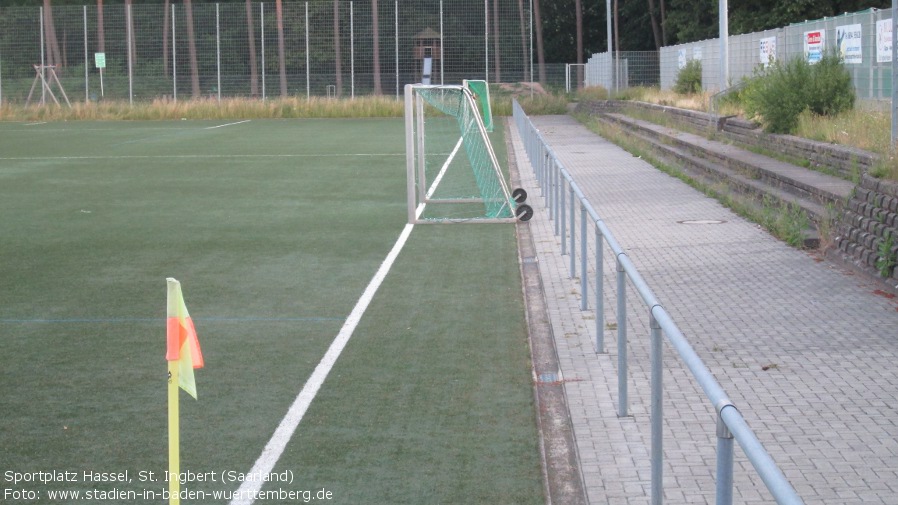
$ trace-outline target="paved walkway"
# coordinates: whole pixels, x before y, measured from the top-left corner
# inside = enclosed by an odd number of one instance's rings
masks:
[[[567,116],[534,117],[534,122],[661,301],[806,503],[843,504],[898,503],[898,301],[877,293],[875,286],[837,265],[787,246],[711,199],[590,132]],[[594,504],[649,504],[650,472],[648,316],[634,290],[628,296],[630,418],[617,417],[617,378],[615,275],[612,254],[605,250],[605,354],[595,353],[594,299],[585,313],[579,309],[579,280],[569,278],[569,258],[560,254],[561,248],[514,126],[512,140],[522,181],[537,215],[530,221],[589,501]],[[714,503],[715,441],[715,411],[665,340],[665,386],[664,481],[665,503]],[[770,496],[740,449],[736,448],[735,503],[771,503]],[[718,220],[721,224],[679,224],[691,220]],[[590,258],[594,243],[590,233]]]

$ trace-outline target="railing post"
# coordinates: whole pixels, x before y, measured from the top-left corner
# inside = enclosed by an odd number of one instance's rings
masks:
[[[628,416],[628,400],[627,396],[628,392],[627,377],[627,340],[626,317],[626,273],[618,255],[617,262],[617,292],[618,358],[618,392],[619,398],[618,413],[619,417],[624,417]]]
[[[734,438],[719,412],[718,412],[716,433],[717,437],[717,464],[716,487],[716,505],[731,505],[733,498],[733,484]],[[724,409],[733,406],[731,405],[723,406]]]
[[[575,193],[572,181],[569,181],[570,197],[570,214],[569,218],[570,224],[570,238],[569,236],[570,244],[570,278],[572,279],[576,277],[576,261],[575,234],[576,226],[575,228],[576,202]]]
[[[586,219],[587,215],[586,208],[582,201],[580,203],[581,214],[580,233],[581,238],[580,242],[581,248],[580,264],[581,274],[580,278],[581,282],[581,303],[580,307],[582,311],[588,310],[588,293],[587,270],[587,247],[586,243],[587,233],[587,223]]]
[[[662,402],[663,388],[662,372],[663,368],[663,352],[660,325],[652,313],[653,306],[649,313],[651,332],[651,443],[651,473],[652,479],[651,486],[652,492],[651,499],[652,505],[661,505],[662,501],[663,485],[663,406]]]
[[[556,229],[560,224],[561,253],[562,257],[567,254],[566,247],[566,227],[567,223],[566,216],[565,193],[562,187],[560,191],[559,213],[556,223]],[[560,185],[563,185],[564,178],[560,180]]]
[[[605,353],[604,344],[604,323],[603,268],[603,236],[598,225],[595,226],[596,242],[596,257],[595,261],[596,265],[595,279],[596,285],[596,310],[595,314],[596,328],[596,353]]]
[[[553,176],[554,184],[553,189],[554,193],[553,197],[553,201],[555,221],[555,235],[559,235],[559,215],[563,220],[563,215],[561,215],[561,210],[559,204],[560,196],[563,197],[562,192],[563,187],[562,182],[561,169],[560,164],[557,159],[553,157]],[[563,205],[563,200],[560,204]]]

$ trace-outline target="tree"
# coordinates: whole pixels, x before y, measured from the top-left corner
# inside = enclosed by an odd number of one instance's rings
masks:
[[[540,4],[539,0],[533,0],[533,6],[534,22],[536,30],[537,54],[537,61],[539,72],[539,81],[542,85],[546,85],[545,62],[545,55],[543,41],[543,34],[542,21],[540,13]]]
[[[259,81],[257,59],[255,46],[254,27],[254,21],[253,10],[251,0],[246,0],[245,4],[246,8],[247,32],[250,64],[251,84],[251,96],[255,97],[259,95]]]
[[[97,0],[97,23],[98,41],[97,52],[105,53],[105,45],[104,22],[104,17],[103,0]]]
[[[284,36],[283,17],[282,0],[276,0],[276,14],[277,22],[278,44],[280,83],[280,87],[281,97],[286,98],[288,93],[287,86],[286,68],[285,59],[285,45]]]
[[[577,53],[576,58],[577,65],[583,65],[583,16],[581,0],[575,0],[576,35],[576,49]],[[583,82],[583,66],[577,66],[577,88],[579,89]]]
[[[186,18],[188,37],[188,47],[190,63],[192,92],[194,98],[201,98],[201,91],[199,79],[199,75],[193,19],[192,0],[184,0],[184,4],[186,11]]]
[[[380,49],[379,38],[379,25],[378,0],[372,0],[372,21],[373,55],[373,68],[374,90],[374,95],[382,95],[383,93],[381,78]]]
[[[62,64],[59,47],[55,27],[51,4],[51,0],[43,0],[43,11],[46,52],[46,65],[50,66]]]
[[[655,11],[655,7],[654,0],[648,0],[648,10],[650,15],[651,21],[651,25],[655,43],[655,49],[659,51],[663,44],[662,40],[661,31]]]
[[[532,81],[532,68],[530,68],[530,63],[528,45],[527,43],[525,18],[524,13],[524,5],[523,0],[518,0],[518,4],[519,22],[521,38],[522,58],[523,65],[525,70],[524,75],[524,81]]]
[[[494,31],[493,35],[494,39],[494,51],[495,71],[494,82],[501,82],[500,42],[500,34],[499,15],[498,0],[493,0],[493,13],[494,11],[493,19]]]
[[[166,77],[170,75],[169,70],[169,62],[168,47],[170,32],[174,28],[170,26],[170,0],[164,0],[163,17],[163,73]]]
[[[342,61],[340,43],[340,30],[339,7],[339,0],[334,0],[333,7],[333,24],[334,28],[333,32],[334,40],[335,62],[336,94],[338,96],[342,96]]]

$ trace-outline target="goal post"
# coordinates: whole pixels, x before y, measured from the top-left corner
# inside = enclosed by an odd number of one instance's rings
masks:
[[[405,86],[405,115],[407,170],[408,213],[409,223],[494,222],[513,222],[519,219],[527,220],[532,214],[532,209],[523,203],[526,194],[521,190],[510,191],[506,178],[498,162],[472,91],[465,86],[409,84]]]

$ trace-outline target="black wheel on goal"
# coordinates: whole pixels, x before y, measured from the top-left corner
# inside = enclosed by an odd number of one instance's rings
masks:
[[[521,221],[525,222],[530,220],[533,216],[534,212],[531,206],[525,204],[521,204],[516,207],[515,212],[516,217]]]
[[[515,188],[512,193],[512,197],[515,202],[520,204],[526,201],[527,197],[527,192],[522,188]]]

